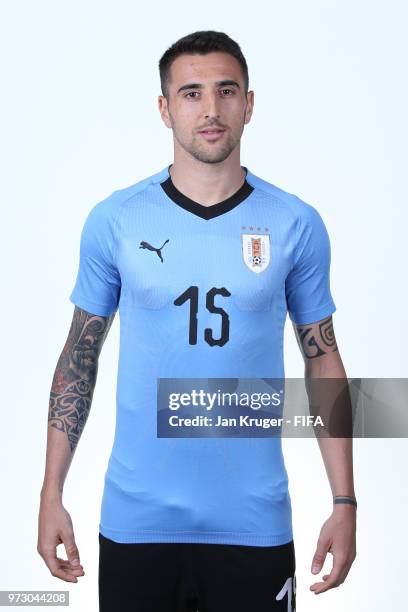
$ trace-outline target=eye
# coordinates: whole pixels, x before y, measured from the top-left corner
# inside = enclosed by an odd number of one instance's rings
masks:
[[[225,92],[229,92],[233,94],[235,92],[231,89],[223,89],[220,91]]]
[[[188,97],[192,94],[197,94],[200,92],[194,91],[190,91],[192,92],[188,92],[184,97]]]

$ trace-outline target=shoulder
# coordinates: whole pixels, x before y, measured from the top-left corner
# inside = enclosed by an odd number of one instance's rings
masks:
[[[121,212],[126,206],[135,202],[139,196],[143,196],[144,192],[151,186],[156,184],[163,179],[165,169],[136,182],[136,183],[117,189],[91,207],[88,212],[86,221],[95,224],[108,225],[113,224],[114,226]]]
[[[254,174],[248,170],[247,181],[257,190],[258,194],[270,200],[271,204],[286,212],[296,221],[298,225],[312,225],[319,224],[322,220],[321,216],[316,207],[310,203],[304,200],[295,194],[285,190],[270,182]]]

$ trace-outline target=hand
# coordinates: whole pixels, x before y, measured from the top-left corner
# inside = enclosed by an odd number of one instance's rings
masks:
[[[321,571],[328,551],[334,556],[332,570],[327,574],[322,577],[324,582],[316,582],[309,587],[315,594],[319,594],[331,588],[336,587],[343,583],[356,556],[356,508],[348,504],[335,504],[333,512],[327,521],[323,524],[319,537],[315,554],[313,559],[311,572],[315,574]]]
[[[78,582],[77,577],[85,574],[83,567],[80,563],[80,559],[78,549],[75,542],[71,517],[62,504],[61,500],[43,495],[41,499],[38,523],[38,538],[37,551],[44,560],[52,575],[68,582]],[[56,556],[56,547],[63,542],[68,559],[63,559]]]

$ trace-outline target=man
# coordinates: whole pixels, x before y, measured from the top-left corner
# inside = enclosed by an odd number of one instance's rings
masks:
[[[157,436],[157,381],[163,378],[284,378],[282,342],[285,319],[288,311],[305,361],[305,377],[346,377],[334,336],[332,314],[336,309],[329,287],[330,245],[324,223],[314,207],[256,176],[240,163],[240,138],[253,113],[254,91],[248,91],[248,68],[239,45],[222,32],[207,31],[190,34],[169,47],[159,62],[162,92],[157,102],[164,124],[174,132],[174,162],[128,188],[117,190],[90,210],[82,231],[78,276],[70,298],[75,307],[71,328],[54,375],[50,401],[46,474],[41,494],[38,549],[53,575],[72,583],[84,575],[70,517],[61,502],[64,479],[90,409],[97,373],[98,357],[118,307],[121,319],[116,432],[105,480],[100,522],[99,594],[100,610],[164,611],[168,610],[233,611],[294,610],[296,586],[291,504],[280,438],[181,437],[176,439]],[[332,571],[310,587],[316,594],[342,584],[355,557],[356,506],[353,482],[351,439],[318,440],[334,497],[333,512],[322,527],[313,559],[314,574],[321,570],[328,551],[335,557]],[[57,544],[64,543],[68,560],[55,557]]]

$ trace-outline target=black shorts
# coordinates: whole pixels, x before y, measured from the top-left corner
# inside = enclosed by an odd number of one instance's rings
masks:
[[[270,547],[198,543],[117,543],[99,533],[99,612],[274,612],[295,612],[295,596],[296,590],[294,542]]]

